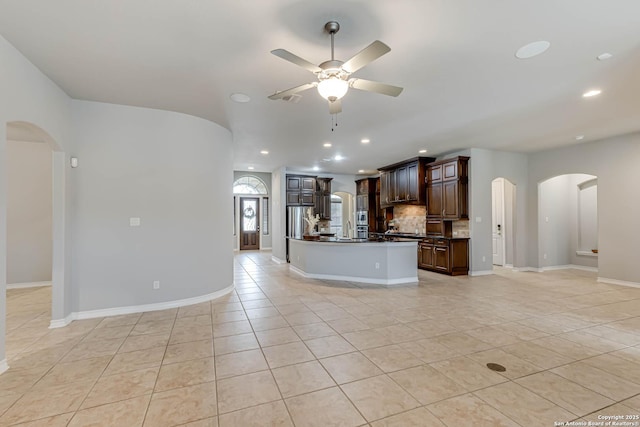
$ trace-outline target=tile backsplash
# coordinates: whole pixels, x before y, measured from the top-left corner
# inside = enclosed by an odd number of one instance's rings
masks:
[[[461,220],[457,221],[453,221],[452,224],[452,231],[453,237],[470,237],[469,222],[468,220]]]
[[[394,207],[394,221],[396,228],[399,232],[413,234],[417,229],[419,234],[425,234],[426,206],[402,205],[398,205]],[[467,220],[451,221],[451,230],[453,237],[470,237],[469,221]]]
[[[402,205],[394,206],[393,216],[396,227],[400,232],[407,233],[415,233],[416,229],[420,233],[424,233],[425,226],[426,210],[426,206]]]

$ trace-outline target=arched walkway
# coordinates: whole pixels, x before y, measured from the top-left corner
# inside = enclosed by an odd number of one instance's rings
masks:
[[[65,315],[66,287],[66,276],[65,223],[65,189],[67,162],[61,147],[44,129],[30,122],[18,121],[6,122],[6,141],[32,142],[45,144],[52,150],[51,159],[51,258],[51,316],[49,320],[52,327],[66,325],[63,320]],[[10,183],[4,182],[0,190],[2,198],[6,201]],[[2,239],[3,262],[6,266],[7,256],[7,239]],[[6,318],[3,314],[1,338],[3,345],[6,337]],[[5,364],[0,367],[0,373],[3,367],[7,368],[4,350],[11,350],[2,345],[0,359],[4,359]],[[6,285],[1,294],[3,306],[6,302]],[[6,221],[7,215],[6,204],[0,216]],[[6,284],[6,277],[1,280]],[[8,163],[12,159],[6,159]]]

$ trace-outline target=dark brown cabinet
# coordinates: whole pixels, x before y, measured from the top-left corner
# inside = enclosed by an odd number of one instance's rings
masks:
[[[427,170],[426,203],[427,219],[438,219],[451,220],[468,219],[468,177],[467,173],[469,157],[460,156],[455,158],[429,164]]]
[[[380,168],[380,201],[381,207],[385,208],[398,204],[424,204],[425,200],[425,192],[427,164],[434,161],[436,159],[425,157],[417,157],[406,161]]]
[[[286,198],[287,206],[315,206],[316,178],[317,177],[309,176],[286,175]]]
[[[331,220],[331,182],[333,178],[322,178],[318,177],[316,180],[315,207],[315,214],[317,214],[321,220]]]
[[[442,205],[443,201],[443,195],[442,197],[443,190],[441,182],[434,184],[428,184],[426,188],[426,198],[427,202],[426,207],[426,212],[427,218],[436,218],[440,219],[442,217],[443,207]]]
[[[417,201],[420,199],[419,184],[420,175],[419,170],[419,166],[418,162],[414,162],[407,166],[407,177],[406,200],[409,201]]]
[[[420,242],[418,246],[418,267],[422,269],[453,275],[464,275],[468,274],[468,239],[428,238]]]
[[[392,201],[396,192],[392,191],[391,180],[391,171],[381,171],[380,176],[380,204],[381,208],[386,208],[392,206]]]

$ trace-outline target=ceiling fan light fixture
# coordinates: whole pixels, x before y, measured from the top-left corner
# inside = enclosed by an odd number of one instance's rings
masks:
[[[348,82],[337,77],[330,77],[326,79],[321,81],[320,81],[317,87],[319,94],[324,98],[332,102],[342,98],[347,92],[349,87],[349,83]]]

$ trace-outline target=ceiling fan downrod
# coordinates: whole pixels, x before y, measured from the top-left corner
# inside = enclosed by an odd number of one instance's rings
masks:
[[[340,27],[339,23],[335,21],[330,21],[325,24],[325,29],[331,36],[331,61],[335,61],[334,52],[334,35],[339,31]]]

